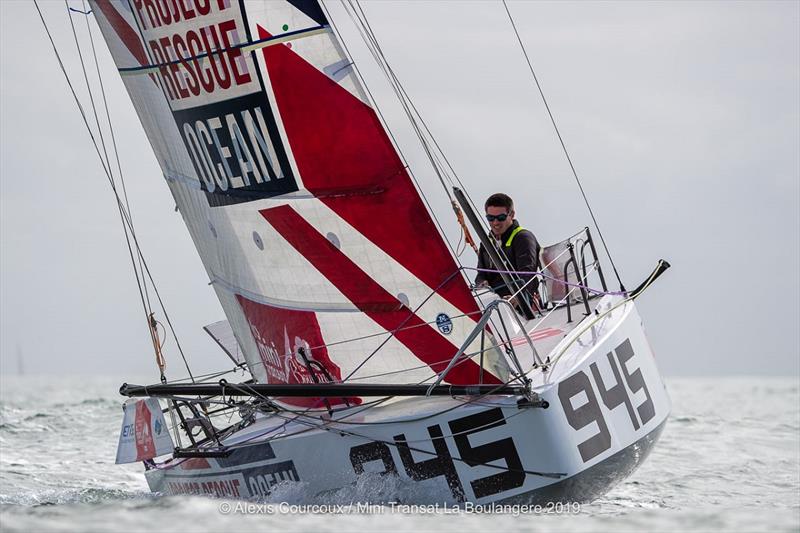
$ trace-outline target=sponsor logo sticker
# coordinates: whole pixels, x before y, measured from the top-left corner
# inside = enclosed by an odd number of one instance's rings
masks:
[[[453,328],[453,324],[451,318],[445,313],[439,313],[436,318],[436,323],[437,327],[442,334],[447,335],[451,335]]]

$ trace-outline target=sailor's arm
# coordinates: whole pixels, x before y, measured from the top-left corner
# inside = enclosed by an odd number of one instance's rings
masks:
[[[515,258],[516,270],[520,272],[536,272],[539,268],[539,244],[532,232],[525,230],[516,235],[513,244]],[[526,288],[531,292],[535,291],[538,286],[538,280],[533,280]],[[524,283],[526,283],[535,276],[531,274],[518,274]]]

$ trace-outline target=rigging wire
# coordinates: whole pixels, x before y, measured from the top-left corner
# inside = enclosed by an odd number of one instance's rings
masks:
[[[397,448],[406,447],[411,451],[430,456],[439,456],[438,452],[424,449],[414,446],[409,446],[409,443],[424,442],[432,442],[436,439],[454,438],[462,434],[472,433],[472,429],[462,432],[457,432],[450,435],[425,439],[409,440],[405,439],[396,441],[377,438],[350,430],[330,427],[314,422],[309,422],[310,427],[306,431],[312,431],[316,429],[366,440],[371,442],[380,443]],[[559,479],[567,475],[563,472],[545,472],[494,464],[488,461],[477,461],[473,458],[467,459],[457,456],[451,456],[451,460],[475,466],[480,466],[500,471],[518,473],[540,477]],[[504,418],[507,420],[523,413],[520,411]],[[287,418],[278,413],[274,414],[280,418]],[[497,422],[493,422],[485,427],[491,426]],[[463,405],[458,405],[453,408],[459,408]],[[283,435],[282,438],[290,435]]]
[[[86,11],[86,1],[82,0],[87,29],[105,111],[120,181],[131,235],[136,242],[135,231],[131,209],[117,144],[109,109],[104,85],[88,16],[92,11]],[[157,363],[161,376],[162,382],[167,381],[164,372],[166,365],[162,352],[163,342],[159,343],[158,338],[158,333],[152,326],[153,321],[155,320],[145,275],[146,263],[142,252],[136,241],[138,271],[135,263],[131,262],[137,281],[139,285],[139,273],[141,273],[140,293],[143,293],[146,304],[145,314],[154,343]],[[191,371],[170,319],[162,302],[154,281],[148,268],[147,273],[160,304],[189,376],[193,379]],[[128,235],[128,228],[123,221],[123,227],[129,252],[131,247]],[[107,152],[106,159],[112,182],[114,178]],[[98,128],[105,153],[105,144],[99,122]],[[116,187],[112,187],[116,196],[119,203],[119,197]],[[80,55],[80,47],[76,38],[76,44]],[[92,106],[96,113],[94,101],[92,99]]]
[[[92,51],[95,52],[88,16],[84,11],[74,10],[70,7],[68,1],[64,0],[64,4],[68,9],[68,16],[74,41],[78,55],[94,118],[104,157],[104,167],[107,171],[109,180],[116,195],[116,184],[103,132],[98,115],[93,93],[87,73],[81,48],[72,16],[73,11],[85,15],[87,29],[92,45]],[[152,326],[152,311],[144,275],[140,278],[139,272],[141,268],[141,256],[139,256],[140,265],[138,269],[133,254],[128,228],[125,223],[122,205],[117,205],[119,212],[126,242],[141,299],[143,300],[145,319],[149,325],[148,329],[156,356],[156,362],[163,382],[165,378],[164,373],[165,363],[160,350],[161,346],[157,333]],[[100,72],[96,54],[93,55],[98,77]],[[130,216],[130,206],[126,207],[132,230],[132,220]],[[101,78],[100,82],[105,102],[105,93]],[[111,118],[106,105],[107,117]],[[83,5],[85,11],[85,1]],[[117,155],[117,163],[119,159]]]
[[[115,195],[122,220],[124,233],[141,298],[146,302],[145,309],[145,318],[149,326],[148,330],[150,334],[156,356],[156,361],[163,382],[165,378],[164,374],[165,364],[160,350],[162,345],[158,337],[158,332],[153,326],[153,314],[147,289],[146,279],[142,272],[141,281],[133,255],[129,234],[134,236],[134,230],[126,193],[126,201],[127,209],[122,207],[117,190],[109,155],[97,112],[97,108],[86,70],[82,52],[72,17],[72,10],[86,15],[87,29],[92,46],[95,64],[103,95],[107,117],[110,124],[110,115],[108,111],[107,102],[101,76],[88,18],[88,12],[83,12],[71,9],[67,0],[65,0],[65,5],[68,9],[68,14],[73,36],[87,88],[92,109],[105,158],[104,168]],[[139,267],[141,270],[142,254],[138,252]],[[118,165],[119,163],[118,151],[115,151]],[[85,1],[83,5],[85,10]]]
[[[193,379],[192,373],[173,325],[159,292],[136,238],[131,211],[119,156],[103,83],[90,26],[87,17],[86,19],[92,51],[102,92],[103,100],[113,143],[114,152],[119,170],[120,179],[123,189],[123,193],[127,209],[126,211],[131,234],[136,245],[137,252],[140,268],[147,273],[149,279],[171,333],[176,344],[177,349],[183,361],[189,375]],[[142,274],[144,282],[144,292],[151,315],[153,313],[150,304],[149,293],[147,289],[146,280]],[[116,189],[114,189],[114,193],[118,196]]]
[[[395,333],[401,328],[410,320],[417,315],[416,314],[439,290],[456,277],[456,275],[462,271],[460,268],[451,274],[437,287],[413,310],[407,316],[396,329],[391,331],[389,336],[380,343],[378,347],[373,350],[362,362],[345,377],[342,381],[346,381],[362,368],[373,356],[379,352],[381,348],[388,343],[391,339],[395,337]]]
[[[374,59],[381,67],[403,107],[406,114],[448,197],[461,229],[460,236],[466,241],[465,245],[470,245],[477,255],[479,248],[475,243],[464,220],[461,208],[451,194],[449,189],[442,178],[443,173],[453,187],[452,176],[447,173],[447,169],[452,173],[462,190],[469,204],[475,212],[480,212],[473,199],[444,153],[433,134],[392,68],[382,50],[375,34],[358,0],[346,0],[354,13],[347,12],[356,27],[373,55]],[[460,258],[462,251],[455,250],[456,261],[463,267]],[[422,130],[426,133],[435,148],[431,147]],[[438,153],[446,163],[447,168],[440,162]],[[484,303],[478,299],[479,306],[485,309]],[[358,9],[352,6],[354,1]],[[449,244],[449,240],[445,235],[445,239]],[[500,254],[505,255],[501,249]]]
[[[436,161],[431,161],[435,169],[440,168],[442,173],[446,175],[452,187],[454,178],[464,193],[473,209],[477,212],[479,211],[465,186],[441,147],[408,93],[389,63],[379,44],[376,36],[358,0],[354,0],[360,12],[359,22],[365,27],[365,31],[371,36],[371,41],[377,49],[372,55],[382,68],[393,87],[398,98],[403,102],[407,102],[406,113],[427,152]],[[424,130],[436,150],[430,148],[420,130]],[[449,190],[445,185],[445,190],[452,202],[452,197]],[[440,155],[447,166],[442,165],[439,159]],[[353,0],[346,0],[352,4]],[[422,128],[417,125],[418,120]],[[408,111],[409,107],[413,112]]]
[[[442,151],[407,92],[389,63],[359,1],[347,0],[353,13],[347,12],[354,23],[376,62],[380,66],[402,106],[413,129],[418,138],[433,169],[449,200],[461,230],[455,252],[457,260],[461,265],[459,258],[468,245],[478,254],[478,249],[465,222],[461,209],[451,193],[451,189],[454,185],[452,176],[448,174],[447,169],[440,160],[438,152],[446,159]],[[464,187],[457,175],[457,181],[463,190]],[[453,175],[456,173],[447,162]],[[436,150],[429,144],[432,140]],[[450,187],[445,183],[445,177],[449,183]],[[430,141],[426,138],[425,133],[430,137]],[[460,248],[463,240],[464,248]]]
[[[88,16],[85,19],[95,66],[100,88],[109,130],[118,173],[123,192],[123,196],[126,208],[130,221],[131,231],[134,231],[133,218],[125,181],[118,150],[115,133],[111,118],[101,71],[97,57],[92,31]],[[150,301],[149,294],[145,281],[144,288],[144,292],[147,303],[147,307],[148,311],[152,312],[152,307]],[[82,0],[83,14],[88,15],[93,11],[86,9],[86,1]],[[141,254],[137,254],[139,265],[139,271],[143,272],[142,259]],[[110,162],[108,165],[110,170]]]
[[[139,247],[135,232],[127,191],[112,123],[101,73],[89,21],[87,15],[86,20],[92,52],[102,93],[103,101],[113,145],[114,152],[122,186],[130,232],[136,245],[139,267],[142,272],[143,288],[148,310],[148,324],[150,321],[150,317],[153,313],[149,293],[147,289],[147,280],[144,276],[145,270],[149,279],[176,344],[178,350],[190,377],[193,378],[190,368],[171,320],[164,305],[157,287],[144,258],[143,253]],[[116,188],[114,188],[115,195],[119,198]],[[82,0],[84,9],[86,0]],[[162,380],[165,379],[162,371]],[[108,168],[111,169],[109,161]],[[88,15],[91,11],[84,14]],[[133,265],[135,270],[137,266]]]
[[[302,417],[311,418],[308,412],[313,412],[317,413],[320,411],[312,406],[307,408],[302,411],[293,410],[286,408],[282,408],[272,403],[271,399],[266,396],[257,393],[256,396],[263,398],[265,400],[277,410],[282,410],[296,414],[292,418],[286,417],[286,422],[281,425],[264,432],[252,435],[245,440],[235,444],[239,446],[246,445],[246,443],[256,438],[262,437],[279,430],[285,431],[285,428],[288,423],[294,421],[308,425],[313,425],[298,419]],[[376,407],[392,398],[393,397],[387,397],[367,403],[361,405],[359,410],[348,413],[346,417],[361,413]],[[459,365],[486,351],[484,348],[483,350],[470,354],[464,354],[463,359],[455,364]],[[456,406],[443,411],[423,416],[420,420],[432,417],[455,409],[460,406]],[[277,438],[289,436],[310,431],[313,427],[310,429],[288,434],[282,433],[276,437],[270,438],[273,440]],[[342,421],[345,417],[323,424],[319,429],[330,430],[324,426],[331,423]],[[474,401],[478,401],[485,396],[491,394],[490,392],[476,398],[472,398],[465,403],[470,403]],[[516,376],[501,385],[501,387],[510,383],[520,378],[520,376]],[[435,374],[424,379],[419,383],[424,383],[434,378],[438,374]],[[238,385],[225,383],[228,386],[236,388]],[[379,422],[369,423],[360,423],[364,425],[375,424],[380,424]],[[489,350],[497,348],[499,346],[494,344]],[[543,319],[534,329],[540,325],[545,320]],[[501,344],[507,344],[510,340]],[[347,423],[353,423],[348,421]]]
[[[379,425],[398,422],[387,422],[383,421],[365,422],[347,420],[345,419],[374,408],[387,401],[392,397],[387,397],[359,406],[340,418],[317,421],[316,414],[320,411],[310,407],[300,411],[277,405],[268,397],[256,392],[255,396],[264,399],[274,411],[273,415],[284,420],[284,423],[264,431],[249,436],[245,439],[228,446],[229,450],[255,445],[248,443],[258,438],[266,437],[268,442],[283,438],[291,437],[317,429],[336,433],[343,436],[347,435],[396,446],[400,443],[376,440],[375,438],[339,428],[329,427],[334,424],[361,425],[359,426]],[[484,405],[480,403],[483,397],[493,394],[489,392],[477,397],[464,400],[453,398],[462,403],[439,411],[411,419],[400,421],[403,423],[420,421],[438,416],[469,404]],[[564,477],[564,473],[547,473],[525,470],[526,474],[550,477]],[[286,429],[291,422],[307,426],[308,428],[287,433]],[[505,386],[520,377],[516,376],[497,387]],[[428,438],[414,441],[406,439],[405,446],[410,442],[427,442]],[[408,448],[421,453],[434,454],[429,451],[412,448]],[[237,389],[239,385],[226,383],[227,386]],[[281,415],[281,411],[294,414],[294,416]],[[420,383],[425,383],[435,376],[430,376]],[[512,469],[497,466],[498,469],[511,471]],[[490,468],[496,465],[484,464]],[[280,432],[273,436],[267,436],[276,432]],[[184,401],[197,401],[189,398]]]
[[[470,245],[477,255],[479,250],[473,239],[468,227],[464,221],[462,209],[453,197],[450,190],[443,180],[444,174],[452,187],[454,185],[451,177],[437,155],[437,151],[446,162],[448,168],[459,184],[473,210],[478,211],[474,202],[441,148],[405,89],[389,63],[367,18],[358,0],[353,5],[353,0],[342,0],[342,4],[374,58],[383,71],[405,112],[450,202],[460,228],[459,243],[462,237],[466,245]],[[436,218],[441,233],[453,252],[457,263],[463,268],[461,257],[463,250],[453,249],[449,239]],[[433,149],[423,133],[423,128],[436,149]],[[427,197],[418,185],[421,194],[428,205]],[[484,303],[478,299],[479,308],[484,309]],[[349,4],[350,10],[346,9]]]
[[[188,373],[192,377],[191,371],[165,307],[136,237],[129,214],[122,202],[116,187],[111,170],[103,156],[85,110],[78,97],[74,86],[70,78],[39,5],[38,0],[34,0],[34,4],[47,35],[59,65],[72,94],[75,103],[78,108],[104,172],[113,191],[120,214],[133,266],[136,272],[136,265],[133,255],[133,250],[128,239],[128,230],[144,268],[144,272],[149,278],[171,331]],[[84,74],[87,78],[82,56],[72,20],[70,14],[70,22],[78,49]],[[140,295],[143,307],[148,309],[137,276],[137,284],[140,288]],[[96,117],[96,110],[93,99],[91,100]]]
[[[275,437],[270,437],[271,440],[282,437],[297,435],[314,429],[314,427],[288,434],[284,433],[287,425],[291,422],[302,423],[309,426],[309,422],[304,422],[301,418],[310,418],[309,412],[318,413],[320,409],[315,409],[316,405],[308,407],[301,411],[278,406],[268,397],[257,392],[255,396],[265,400],[276,412],[281,410],[293,413],[293,417],[284,417],[286,422],[267,431],[253,435],[229,447],[247,446],[247,442],[260,437],[264,437],[270,433],[281,430],[280,434]],[[327,430],[326,426],[334,422],[339,422],[348,417],[365,412],[378,406],[393,398],[390,396],[362,404],[355,409],[336,421],[330,420],[319,428]],[[453,410],[462,405],[457,405],[435,413],[424,415],[415,419],[406,420],[406,422],[428,419]],[[462,404],[468,404],[474,401],[478,401],[485,396],[490,395],[492,391],[468,400]],[[457,366],[469,360],[479,352],[473,354],[465,354],[464,358],[455,365]],[[433,374],[418,383],[423,384],[434,378],[439,374]],[[516,376],[510,380],[497,386],[502,388],[520,377]],[[181,399],[185,401],[198,401],[190,399],[171,396],[172,400]],[[227,387],[238,388],[236,384],[225,383]],[[204,401],[210,401],[207,397]],[[375,425],[381,425],[377,421]],[[366,426],[370,423],[362,423]]]
[[[591,217],[600,237],[602,244],[609,259],[620,287],[621,292],[625,290],[619,274],[596,218],[577,173],[562,136],[559,130],[553,114],[545,97],[544,93],[529,56],[518,31],[514,20],[508,7],[506,0],[502,0],[503,5],[507,14],[526,61],[534,81],[558,138],[572,173],[575,179]]]
[[[445,177],[453,185],[451,179],[440,165],[423,134],[415,117],[410,108],[410,100],[402,89],[402,85],[391,67],[363,10],[358,0],[346,0],[352,13],[348,9],[348,14],[356,26],[378,65],[381,67],[412,125],[440,182],[449,198],[452,200],[452,195],[445,181]]]
[[[419,125],[412,114],[408,103],[399,88],[400,82],[388,62],[373,31],[370,26],[358,1],[346,0],[352,11],[348,13],[365,41],[376,62],[382,69],[410,121],[413,128],[448,198],[452,201],[452,195],[444,179],[450,177],[443,173],[432,152],[430,146],[421,131]]]
[[[404,165],[404,167],[408,172],[440,233],[443,237],[446,244],[453,254],[457,263],[462,266],[453,246],[449,238],[448,239],[443,227],[431,205],[429,200],[422,190],[414,172],[409,166],[408,161],[392,131],[368,85],[367,84],[345,42],[342,38],[334,40],[343,47],[343,54],[352,66],[357,78],[365,90],[372,105],[394,146]],[[328,9],[323,0],[319,0],[320,5],[324,11],[334,35],[341,35]],[[344,0],[340,0],[344,6]]]
[[[143,308],[146,316],[148,312],[148,307],[144,299],[141,288],[141,283],[138,272],[136,268],[127,228],[125,224],[125,216],[123,207],[119,203],[119,199],[116,193],[115,186],[112,175],[106,165],[106,162],[100,152],[95,138],[87,118],[85,110],[81,104],[74,87],[67,73],[45,20],[36,0],[34,0],[34,4],[41,19],[58,61],[72,94],[94,146],[104,171],[117,197],[119,214],[121,219],[131,261],[134,266],[134,272],[142,301]],[[70,22],[77,44],[77,37],[75,34],[75,29],[70,14]],[[83,69],[85,77],[86,75],[85,69]],[[89,87],[87,77],[87,88]],[[78,47],[79,54],[80,56],[80,48]],[[83,64],[81,55],[81,63]]]

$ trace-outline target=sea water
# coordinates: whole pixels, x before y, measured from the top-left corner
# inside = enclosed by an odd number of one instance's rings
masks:
[[[247,503],[196,496],[163,497],[149,494],[140,465],[113,465],[122,414],[118,380],[91,378],[3,377],[0,381],[0,526],[3,533],[14,531],[210,531],[236,530],[303,531],[395,530],[436,531],[672,531],[800,531],[800,399],[798,378],[675,378],[665,380],[674,404],[671,416],[655,449],[638,471],[598,501],[583,505],[480,513],[452,507],[445,495],[421,491],[419,484],[389,478],[365,479],[356,486],[315,498],[300,485],[281,487],[268,502]]]

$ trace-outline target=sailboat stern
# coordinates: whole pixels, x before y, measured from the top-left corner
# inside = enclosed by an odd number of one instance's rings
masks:
[[[541,375],[537,388],[542,399],[550,404],[547,432],[558,450],[556,459],[568,473],[564,478],[522,498],[537,501],[589,501],[601,495],[628,476],[646,459],[665,426],[671,407],[671,400],[658,370],[652,349],[633,301],[616,296],[605,296],[597,305],[593,314],[587,317],[550,352],[551,366]]]

